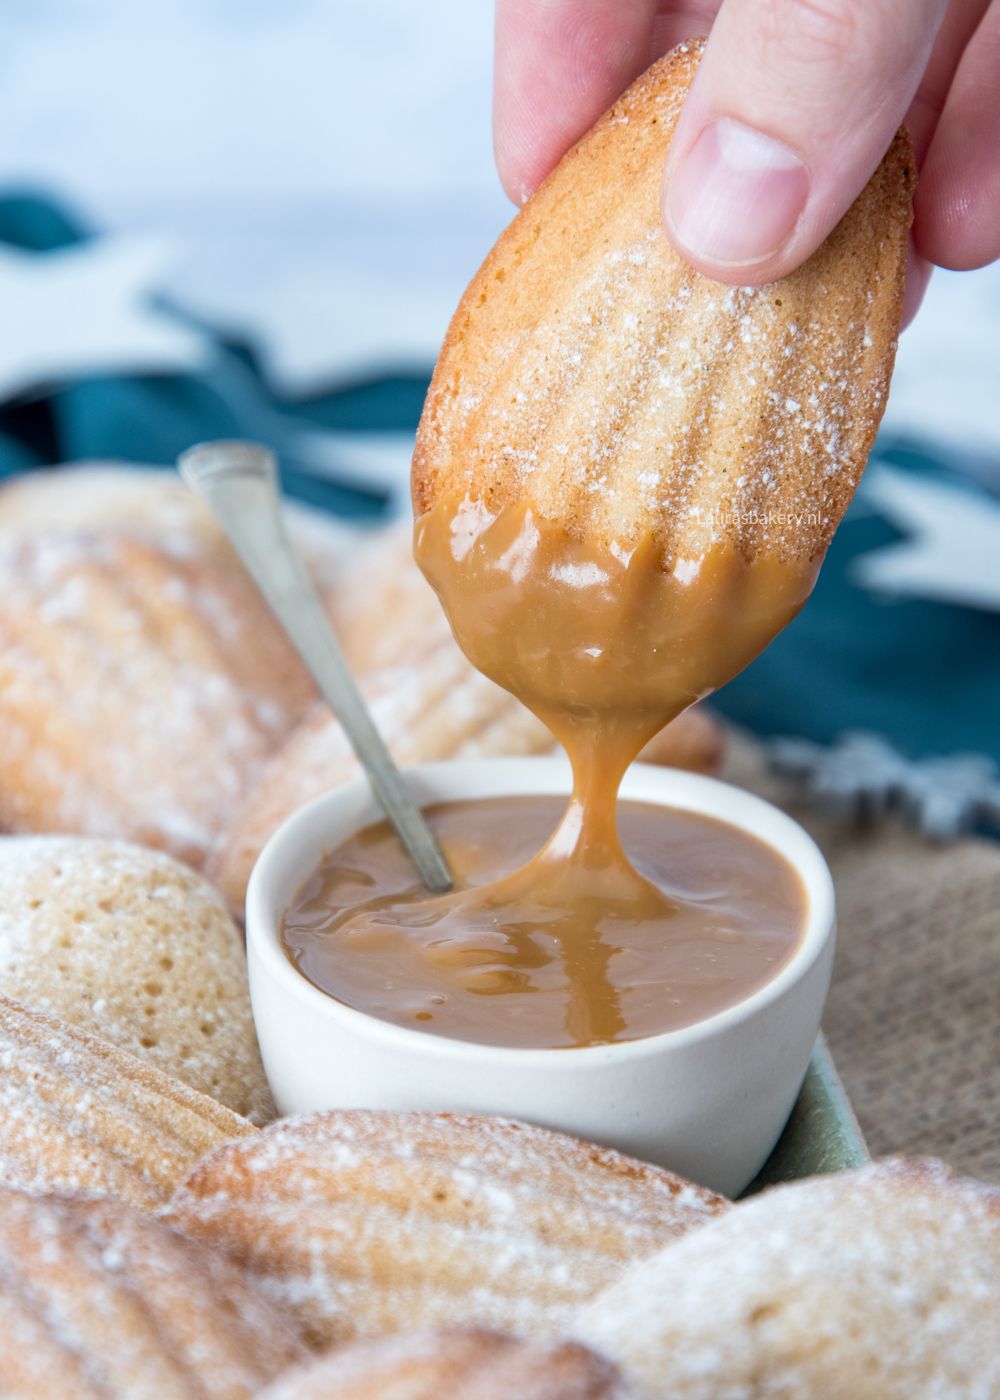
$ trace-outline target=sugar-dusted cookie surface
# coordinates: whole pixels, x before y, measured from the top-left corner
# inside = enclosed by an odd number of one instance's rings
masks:
[[[84,468],[35,473],[0,485],[0,825],[11,831],[73,833],[127,838],[167,850],[197,866],[230,817],[258,766],[280,744],[316,696],[303,668],[207,510],[173,474],[124,468]],[[348,533],[308,512],[293,512],[293,528],[322,587],[329,586],[348,547]]]
[[[628,1263],[710,1220],[726,1209],[724,1200],[665,1171],[561,1134],[501,1119],[441,1114],[346,1110],[280,1121],[254,1137],[219,1148],[198,1164],[168,1206],[165,1217],[186,1232],[222,1248],[297,1316],[307,1339],[316,1346],[455,1322],[473,1322],[530,1334],[557,1335],[576,1306],[597,1292]]]
[[[857,484],[884,407],[900,318],[915,169],[908,138],[900,133],[862,193],[821,248],[800,269],[778,283],[758,288],[725,286],[698,275],[674,252],[661,226],[659,196],[665,155],[702,48],[691,42],[655,63],[561,161],[500,238],[466,291],[449,329],[424,408],[413,465],[414,502],[419,515],[442,497],[480,501],[490,511],[520,499],[580,537],[624,549],[653,533],[666,567],[701,556],[716,537],[730,538],[748,558],[760,552],[804,560],[820,558]]]
[[[237,1400],[246,1400],[304,1355],[288,1318],[227,1260],[178,1235],[154,1217],[114,1201],[67,1196],[36,1196],[0,1187],[0,1393],[12,1400]]]
[[[161,847],[197,866],[254,772],[296,722],[311,697],[311,688],[252,586],[230,562],[208,555],[174,556],[161,545],[128,535],[78,531],[68,534],[48,532],[13,541],[0,536],[0,825],[9,830],[118,836]]]
[[[437,597],[414,561],[412,525],[408,522],[389,526],[368,537],[344,566],[339,584],[329,592],[329,614],[344,653],[355,673],[362,676],[394,667],[408,667],[419,663],[452,639],[451,630]]]
[[[107,1195],[150,1210],[162,1204],[202,1155],[224,1142],[256,1131],[251,1124],[220,1104],[107,1041],[74,1028],[52,1016],[33,1011],[6,997],[0,997],[0,1183],[34,1191],[55,1191]]]
[[[274,1116],[251,1016],[242,938],[217,891],[207,881],[167,855],[124,843],[72,837],[0,837],[0,993],[104,1038],[256,1122]]]
[[[526,1341],[485,1328],[458,1326],[358,1343],[339,1349],[282,1377],[264,1392],[262,1400],[400,1400],[547,1400],[630,1400],[633,1394],[614,1365],[578,1343]]]
[[[236,556],[207,506],[184,482],[176,471],[110,462],[89,462],[63,467],[29,472],[5,480],[0,488],[0,538],[27,538],[41,531],[91,531],[124,533],[159,544],[178,558],[202,552],[237,566]],[[285,502],[284,513],[291,533],[321,591],[338,580],[343,563],[351,560],[361,541],[358,532],[327,514],[295,502]]]
[[[814,1178],[774,1189],[736,1206],[725,1217],[634,1266],[583,1310],[571,1329],[578,1338],[616,1358],[644,1396],[661,1400],[716,1400],[723,1395],[749,1400],[797,1400],[808,1395],[830,1400],[985,1400],[1000,1393],[1000,1349],[996,1324],[1000,1313],[1000,1189],[956,1177],[937,1162],[890,1160],[854,1172]]]

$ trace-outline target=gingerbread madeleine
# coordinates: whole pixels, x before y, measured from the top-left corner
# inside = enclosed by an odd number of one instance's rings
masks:
[[[358,547],[340,585],[329,592],[328,613],[345,655],[356,675],[364,676],[391,668],[417,666],[450,639],[450,630],[435,595],[413,560],[412,529],[402,523],[377,531]]]
[[[580,1339],[614,1357],[649,1400],[717,1400],[721,1396],[794,1400],[810,1395],[828,1400],[936,1400],[940,1397],[990,1397],[1000,1394],[1000,1349],[996,1325],[1000,1312],[1000,1189],[957,1177],[936,1162],[892,1160],[848,1173],[813,1178],[774,1189],[736,1206],[727,1216],[636,1265],[582,1311],[571,1329]]]
[[[443,1114],[342,1110],[277,1122],[256,1136],[217,1149],[199,1164],[171,1201],[164,1217],[188,1233],[223,1249],[298,1317],[305,1337],[316,1346],[455,1322],[473,1322],[528,1334],[557,1335],[576,1306],[595,1294],[627,1264],[726,1210],[724,1200],[663,1170],[553,1132],[501,1119]]]
[[[93,468],[32,474],[0,488],[0,826],[19,832],[62,832],[121,837],[162,848],[197,866],[228,821],[259,764],[277,748],[316,696],[304,669],[205,507],[173,475],[129,469]],[[345,532],[305,512],[294,512],[292,524],[322,588],[330,587],[345,548]]]
[[[464,295],[447,334],[421,421],[413,466],[417,559],[441,597],[461,646],[476,665],[531,706],[570,744],[617,747],[611,767],[620,769],[657,727],[744,666],[802,606],[834,530],[857,484],[883,410],[898,334],[914,177],[909,141],[901,131],[852,208],[809,262],[780,282],[759,288],[723,286],[694,273],[674,252],[660,225],[659,194],[664,158],[702,47],[689,43],[654,64],[565,157],[502,235]]]
[[[34,1191],[60,1191],[107,1195],[147,1209],[159,1207],[204,1154],[225,1141],[255,1132],[251,1124],[220,1104],[104,1040],[75,1029],[54,1017],[30,1010],[8,998],[0,996],[0,1183]]]
[[[633,1394],[614,1365],[578,1343],[526,1341],[480,1327],[445,1327],[436,1331],[396,1336],[339,1348],[278,1380],[264,1394],[262,1400],[414,1400],[541,1400],[628,1400]]]
[[[166,854],[123,843],[83,837],[0,837],[0,992],[109,1041],[258,1123],[274,1116],[251,1015],[242,938],[217,891],[200,876]]]
[[[287,1368],[303,1359],[303,1351],[287,1316],[263,1298],[259,1289],[226,1259],[186,1239],[150,1215],[114,1201],[70,1196],[36,1196],[0,1187],[0,1393],[12,1400],[223,1400],[247,1400]]]
[[[99,461],[29,472],[5,480],[0,488],[0,538],[26,539],[51,530],[66,534],[81,531],[127,534],[156,543],[178,558],[204,555],[240,568],[229,541],[202,499],[190,490],[176,471]],[[286,502],[282,508],[289,529],[317,586],[324,593],[339,582],[344,568],[354,571],[356,554],[364,537],[358,531],[326,513],[296,502]]]
[[[243,792],[249,777],[292,727],[312,697],[312,689],[248,579],[230,562],[199,554],[181,558],[143,538],[96,531],[43,532],[22,540],[0,539],[0,825],[17,832],[64,832],[129,838],[164,849],[197,866]]]

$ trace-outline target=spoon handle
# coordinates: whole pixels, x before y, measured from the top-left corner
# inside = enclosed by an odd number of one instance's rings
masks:
[[[182,454],[177,465],[185,481],[203,497],[292,642],[343,727],[369,779],[373,792],[415,863],[425,885],[434,892],[452,888],[452,878],[442,852],[387,749],[337,643],[311,581],[291,541],[281,516],[275,456],[268,448],[252,442],[222,441],[201,444]]]

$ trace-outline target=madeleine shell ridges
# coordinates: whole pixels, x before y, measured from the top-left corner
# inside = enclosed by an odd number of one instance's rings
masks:
[[[713,540],[727,535],[748,558],[764,551],[795,560],[820,558],[857,485],[884,409],[899,327],[915,171],[908,136],[901,130],[864,190],[821,248],[790,277],[760,288],[724,286],[697,274],[675,253],[660,225],[659,186],[670,137],[701,54],[700,43],[678,47],[652,66],[565,157],[504,232],[473,279],[452,320],[431,384],[417,439],[413,473],[414,507],[421,515],[440,497],[469,497],[495,508],[526,497],[541,516],[562,520],[575,536],[629,547],[653,531],[666,562],[700,555]]]

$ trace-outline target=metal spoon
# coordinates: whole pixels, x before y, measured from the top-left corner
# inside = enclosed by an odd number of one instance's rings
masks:
[[[425,885],[435,893],[451,889],[453,882],[445,858],[378,732],[339,647],[312,584],[285,529],[280,510],[279,489],[275,455],[267,448],[254,442],[233,440],[202,443],[180,455],[177,466],[186,483],[203,497],[305,663],[320,690],[341,723],[369,779],[374,794],[412,858]]]

